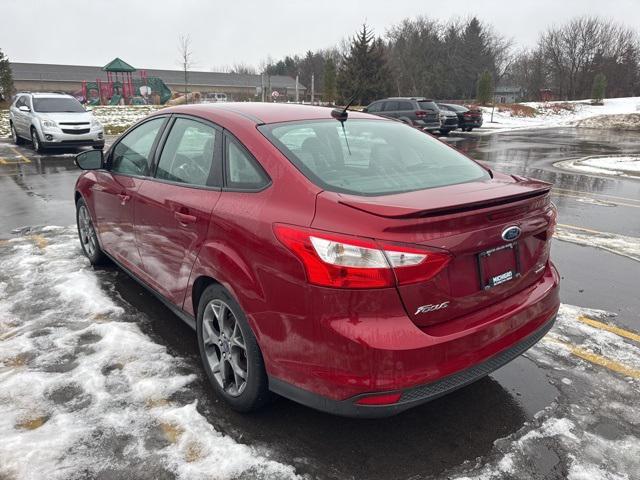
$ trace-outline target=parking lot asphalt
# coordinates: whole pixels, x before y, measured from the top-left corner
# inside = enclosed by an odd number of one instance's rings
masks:
[[[58,281],[67,281],[66,275],[85,272],[114,306],[109,310],[83,314],[90,319],[111,315],[133,324],[180,363],[179,372],[191,376],[187,388],[172,393],[167,400],[176,405],[189,405],[197,398],[197,412],[216,430],[239,444],[250,446],[263,464],[233,471],[229,478],[284,478],[292,472],[274,469],[272,462],[294,467],[296,474],[309,478],[350,479],[503,478],[636,478],[640,469],[640,420],[637,415],[640,375],[640,293],[640,181],[563,172],[552,165],[559,160],[604,154],[639,153],[640,133],[564,128],[447,138],[447,143],[503,172],[534,177],[554,183],[553,200],[559,210],[559,227],[551,252],[562,276],[562,307],[556,328],[532,350],[483,380],[399,416],[382,420],[353,420],[322,414],[281,398],[257,414],[240,415],[231,411],[207,389],[193,332],[133,280],[113,267],[94,272],[88,268],[73,237],[73,185],[79,173],[73,163],[74,151],[36,154],[27,146],[18,147],[0,139],[0,288],[0,346],[19,337],[12,329],[21,329],[20,322],[41,321],[46,297],[26,307],[24,292],[47,296],[58,295],[39,282],[38,275],[56,267]],[[68,454],[68,458],[97,460],[96,465],[110,464],[106,478],[124,478],[134,470],[137,478],[170,478],[195,471],[197,464],[184,455],[166,461],[172,442],[183,449],[178,436],[163,431],[163,443],[156,448],[147,441],[156,431],[147,425],[118,436],[102,425],[94,426],[92,440]],[[96,478],[87,469],[68,460],[69,478]],[[0,355],[0,388],[16,367]],[[37,352],[31,352],[17,364],[24,370],[37,363]],[[67,361],[81,365],[82,350],[65,351]],[[58,318],[76,311],[71,298],[68,307],[56,304]],[[12,445],[18,448],[30,440],[11,430]],[[124,456],[144,436],[145,451]],[[0,413],[11,409],[6,396],[0,393]],[[12,458],[0,445],[0,458]],[[104,338],[107,332],[91,330],[92,334]],[[156,460],[164,468],[146,468]],[[42,282],[57,281],[44,275]],[[88,322],[83,328],[98,328]],[[0,420],[0,435],[6,433]]]

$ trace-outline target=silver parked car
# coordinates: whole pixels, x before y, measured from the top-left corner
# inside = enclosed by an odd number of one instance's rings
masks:
[[[10,109],[9,119],[13,140],[17,145],[30,140],[35,150],[39,152],[50,147],[60,147],[91,146],[96,149],[104,149],[104,131],[102,126],[95,118],[92,113],[88,111],[73,97],[67,94],[45,93],[19,93],[15,97]]]

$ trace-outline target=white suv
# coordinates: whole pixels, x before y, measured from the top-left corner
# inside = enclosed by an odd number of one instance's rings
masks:
[[[10,126],[13,140],[16,144],[20,144],[27,140],[31,141],[35,150],[39,152],[46,148],[57,147],[91,146],[96,149],[104,149],[104,131],[102,126],[74,97],[65,94],[45,93],[18,93],[15,98],[10,108]]]

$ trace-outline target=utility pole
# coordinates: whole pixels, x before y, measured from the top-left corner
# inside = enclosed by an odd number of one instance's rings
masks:
[[[315,94],[315,76],[316,75],[312,74],[311,79],[311,102],[312,106],[314,104]]]
[[[261,101],[264,102],[265,102],[265,86],[264,77],[264,73],[262,73],[261,76]]]
[[[299,76],[297,73],[295,80],[295,99],[296,103],[299,103]]]

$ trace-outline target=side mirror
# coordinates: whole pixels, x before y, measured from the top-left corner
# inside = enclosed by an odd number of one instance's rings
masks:
[[[362,110],[362,112],[366,113],[368,112],[368,108],[366,107],[365,106]]]
[[[93,110],[93,108],[91,107],[86,107],[85,110],[87,112],[92,112]]]
[[[97,170],[102,168],[104,159],[102,150],[89,150],[78,154],[75,158],[75,162],[76,166],[83,170]]]
[[[25,105],[23,105],[19,107],[19,110],[23,112],[29,112],[31,111],[29,107]]]

